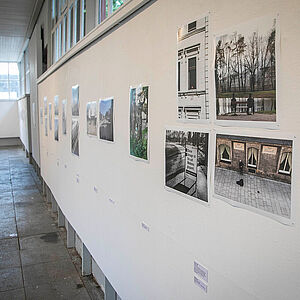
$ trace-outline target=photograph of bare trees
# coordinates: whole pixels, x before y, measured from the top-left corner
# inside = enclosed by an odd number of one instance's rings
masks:
[[[93,136],[97,136],[97,102],[95,101],[91,102],[88,102],[87,104],[87,108],[86,112],[87,116],[87,134]]]
[[[130,155],[144,160],[148,160],[148,94],[149,86],[140,86],[136,88],[131,88],[130,93]]]
[[[255,20],[216,38],[215,75],[216,99],[216,112],[217,120],[261,121],[272,122],[276,122],[276,57],[275,53],[276,23],[276,19],[266,18],[259,20]]]
[[[165,156],[165,181],[166,187],[170,188],[179,192],[201,200],[207,202],[208,202],[208,188],[207,181],[208,159],[208,133],[205,133],[194,131],[166,129]]]

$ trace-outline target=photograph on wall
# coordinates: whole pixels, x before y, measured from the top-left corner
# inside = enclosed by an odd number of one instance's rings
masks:
[[[88,102],[87,105],[86,114],[87,112],[87,134],[91,136],[97,136],[97,102],[95,101],[91,102]]]
[[[289,219],[291,216],[291,189],[292,167],[292,155],[293,141],[269,138],[263,138],[244,136],[226,135],[216,134],[216,157],[214,187],[214,193],[235,206],[241,206],[252,210],[266,212],[270,216],[274,215]]]
[[[76,85],[72,87],[72,116],[79,116],[79,85]]]
[[[71,149],[72,153],[78,156],[79,156],[79,120],[75,118],[76,119],[72,119],[72,123],[71,140]]]
[[[208,144],[209,134],[197,131],[179,130],[167,129],[165,139],[165,183],[166,187],[194,198],[208,203],[208,185],[207,181],[208,163]]]
[[[178,29],[177,38],[177,48],[178,52],[177,65],[177,87],[178,93],[177,97],[178,119],[187,121],[196,120],[205,120],[209,119],[208,78],[208,16],[198,19],[186,24]]]
[[[33,127],[36,127],[36,105],[34,101],[32,104],[32,119]]]
[[[111,99],[101,100],[99,103],[99,138],[105,140],[113,142],[114,141],[113,124],[113,103],[114,101],[112,97]]]
[[[48,136],[48,119],[46,115],[45,117],[45,124],[44,122],[45,126],[45,136]]]
[[[60,119],[56,118],[54,120],[54,137],[56,141],[59,141],[59,120]]]
[[[67,102],[65,98],[63,101],[62,99],[62,133],[66,135],[67,133],[67,123],[66,116]]]
[[[44,115],[47,116],[48,114],[48,110],[47,97],[44,97]]]
[[[215,55],[215,78],[216,100],[216,120],[260,121],[267,122],[276,122],[276,52],[276,19],[272,18],[263,18],[244,24],[226,32],[216,38]]]
[[[42,126],[43,124],[43,110],[44,109],[40,108],[40,122]]]
[[[54,97],[54,115],[57,116],[59,115],[59,97],[58,95]]]
[[[140,86],[130,89],[130,155],[133,157],[144,160],[149,160],[148,147],[149,147],[148,138],[148,100],[149,86]]]
[[[52,130],[52,103],[49,103],[49,130]]]

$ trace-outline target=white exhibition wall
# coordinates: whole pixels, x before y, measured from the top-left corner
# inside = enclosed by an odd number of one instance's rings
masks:
[[[180,126],[187,128],[210,130],[210,164],[212,169],[215,153],[214,144],[215,132],[249,135],[258,135],[284,138],[298,135],[300,126],[299,86],[300,78],[299,42],[300,28],[300,7],[298,1],[248,1],[212,1],[194,0],[182,1],[158,0],[112,33],[68,62],[38,85],[39,106],[43,107],[44,96],[54,105],[54,97],[59,94],[60,119],[59,142],[54,140],[54,125],[45,138],[43,123],[40,130],[42,176],[51,189],[61,209],[123,300],[158,299],[220,299],[242,300],[252,299],[300,299],[300,223],[299,196],[300,144],[295,138],[293,166],[292,214],[294,225],[288,226],[266,217],[246,210],[236,208],[212,196],[212,185],[208,207],[164,189],[164,135],[166,126]],[[177,122],[177,95],[176,72],[177,50],[177,27],[201,16],[210,11],[210,33],[215,34],[242,22],[266,15],[279,13],[281,41],[281,51],[278,79],[278,113],[280,117],[280,128],[273,130],[267,129],[238,127],[228,128],[215,125],[212,118],[208,125],[185,124]],[[129,157],[129,87],[140,83],[149,85],[150,163],[135,161]],[[107,143],[86,135],[86,102],[111,97],[115,98],[115,143]],[[79,83],[80,111],[80,131],[79,158],[71,153],[71,87]],[[195,260],[208,269],[209,277],[207,294],[194,283],[193,265]],[[67,135],[62,135],[61,126],[62,99],[67,99]],[[212,89],[210,89],[210,115],[214,116]],[[210,67],[210,88],[214,77]],[[142,227],[142,223],[148,224],[149,232]],[[210,62],[212,67],[213,56],[211,51]]]
[[[17,137],[21,136],[20,135],[19,123],[18,106],[18,102],[16,101],[8,100],[6,101],[0,101],[0,138]]]

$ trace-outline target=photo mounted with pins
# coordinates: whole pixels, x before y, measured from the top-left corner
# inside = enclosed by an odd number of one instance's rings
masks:
[[[208,186],[207,182],[208,164],[208,143],[209,135],[206,133],[195,131],[166,129],[165,146],[165,183],[166,187],[178,192],[203,201],[208,203]]]
[[[56,141],[59,141],[59,120],[60,119],[56,118],[54,120],[54,137]]]
[[[97,136],[97,102],[95,101],[91,102],[89,102],[88,101],[86,110],[87,118],[87,134],[91,136]]]
[[[276,19],[272,18],[263,18],[242,24],[224,33],[216,38],[215,75],[216,103],[216,120],[251,121],[276,122],[277,105],[276,88],[276,66],[277,54]]]
[[[72,123],[71,140],[71,149],[72,153],[78,156],[79,156],[79,121],[76,117],[75,119],[72,119]]]
[[[79,116],[79,85],[74,85],[76,86],[72,86],[72,116]]]
[[[113,126],[113,116],[114,118],[113,105],[114,101],[112,97],[111,99],[101,100],[99,103],[99,138],[103,140],[111,141],[112,142],[114,141]]]
[[[52,103],[49,103],[49,130],[52,130]]]
[[[233,205],[265,213],[269,216],[277,216],[289,219],[291,216],[291,191],[292,169],[292,159],[293,141],[280,139],[230,135],[216,134],[216,157],[214,187],[214,193]]]
[[[67,117],[66,119],[67,100],[65,99],[63,100],[62,101],[62,132],[65,136],[67,133]]]

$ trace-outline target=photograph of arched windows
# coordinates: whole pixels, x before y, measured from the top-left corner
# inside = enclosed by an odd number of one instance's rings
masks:
[[[165,152],[165,181],[166,187],[176,191],[190,196],[203,201],[208,202],[208,187],[207,182],[208,160],[208,133],[194,131],[166,129]]]
[[[227,30],[216,38],[215,55],[215,77],[216,99],[216,120],[260,121],[267,122],[276,122],[276,57],[278,50],[276,46],[276,19],[272,18],[263,18],[247,22],[229,30]]]
[[[217,134],[216,139],[216,155],[214,189],[215,194],[221,196],[234,202],[243,204],[243,208],[248,206],[275,215],[286,218],[291,218],[291,187],[292,165],[292,153],[293,141],[277,139]]]

